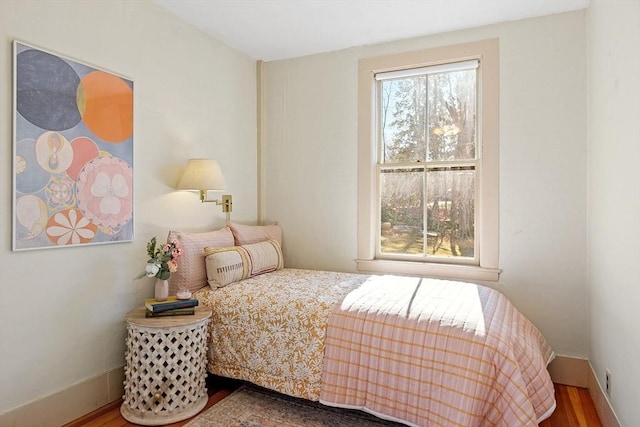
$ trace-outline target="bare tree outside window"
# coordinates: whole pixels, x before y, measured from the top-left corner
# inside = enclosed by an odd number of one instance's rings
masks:
[[[427,70],[422,74],[379,81],[379,122],[380,159],[379,164],[380,254],[405,255],[409,257],[450,258],[473,258],[475,249],[477,142],[477,91],[476,86],[477,68],[431,73]]]

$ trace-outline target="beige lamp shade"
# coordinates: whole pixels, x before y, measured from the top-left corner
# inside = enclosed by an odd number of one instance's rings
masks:
[[[186,168],[178,184],[177,189],[182,190],[217,191],[226,191],[226,182],[219,165],[216,160],[204,159],[190,159]]]

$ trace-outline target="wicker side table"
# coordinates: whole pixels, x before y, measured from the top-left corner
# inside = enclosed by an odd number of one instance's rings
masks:
[[[128,313],[125,318],[127,324],[126,359],[123,402],[120,409],[123,417],[133,423],[145,425],[160,425],[173,423],[193,416],[203,409],[208,399],[206,384],[206,368],[208,337],[208,326],[211,316],[211,308],[198,306],[194,315],[145,318],[145,307],[139,307]]]

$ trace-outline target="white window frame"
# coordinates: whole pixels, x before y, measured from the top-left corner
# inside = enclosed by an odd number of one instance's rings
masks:
[[[359,60],[358,181],[358,245],[357,270],[365,272],[407,274],[454,279],[484,281],[498,281],[500,272],[498,264],[499,217],[499,43],[497,38],[482,41]],[[378,206],[378,145],[376,127],[377,104],[376,99],[376,74],[464,61],[476,59],[480,61],[478,77],[479,107],[478,135],[480,142],[478,156],[477,195],[479,211],[477,215],[476,231],[477,265],[460,265],[458,261],[444,262],[439,258],[437,262],[422,261],[405,261],[376,258],[376,247],[380,230]]]

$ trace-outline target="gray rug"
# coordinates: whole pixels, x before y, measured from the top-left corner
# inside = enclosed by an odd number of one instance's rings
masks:
[[[220,401],[188,423],[187,427],[334,427],[395,427],[403,425],[397,423],[381,420],[363,412],[329,407],[317,403],[294,398],[252,386],[244,385],[227,397]]]

